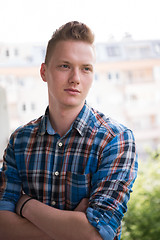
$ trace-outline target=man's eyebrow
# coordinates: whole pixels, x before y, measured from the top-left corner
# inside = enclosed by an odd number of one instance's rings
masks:
[[[60,61],[59,59],[59,62],[69,64],[75,64],[71,62],[66,60],[61,59]],[[88,67],[93,67],[93,64],[87,63],[84,63],[80,64],[80,65]]]
[[[70,64],[70,62],[66,60],[61,59],[60,61],[59,59],[59,62],[64,63]]]
[[[89,67],[93,69],[94,67],[94,65],[92,64],[82,64],[82,66],[87,67]]]

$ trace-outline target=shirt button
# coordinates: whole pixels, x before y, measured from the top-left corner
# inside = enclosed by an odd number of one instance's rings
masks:
[[[54,202],[53,200],[51,203],[52,206],[55,206],[56,204],[55,200]]]
[[[96,219],[96,223],[99,223],[99,219],[97,217]]]
[[[58,145],[60,147],[62,147],[63,143],[62,145],[62,142],[59,142]]]
[[[56,175],[54,176],[58,176],[59,174],[59,172],[57,170],[54,174]]]

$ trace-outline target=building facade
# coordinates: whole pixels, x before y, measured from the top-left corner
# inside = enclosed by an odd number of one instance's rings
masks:
[[[102,109],[108,115],[109,115],[133,129],[137,142],[138,151],[140,156],[144,157],[147,148],[156,149],[160,143],[160,41],[134,41],[129,39],[118,42],[99,43],[96,47],[97,51],[96,78],[94,84],[94,93],[91,95],[97,97],[93,99],[98,109]]]

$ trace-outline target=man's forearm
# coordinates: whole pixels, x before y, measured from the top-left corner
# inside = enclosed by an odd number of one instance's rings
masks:
[[[77,211],[65,211],[53,208],[46,205],[36,200],[31,200],[24,206],[23,211],[23,216],[26,218],[43,231],[47,233],[50,237],[55,239],[56,240],[79,240],[83,239],[85,240],[89,239],[94,240],[98,240],[102,239],[99,234],[96,230],[89,222],[85,214],[85,213]]]
[[[52,239],[39,229],[26,219],[20,217],[15,213],[8,211],[0,211],[0,240],[43,240],[50,240]]]

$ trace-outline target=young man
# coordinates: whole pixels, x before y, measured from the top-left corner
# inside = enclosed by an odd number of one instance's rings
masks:
[[[126,210],[132,186],[137,174],[137,163],[134,137],[130,130],[91,108],[87,104],[85,100],[93,81],[95,60],[94,37],[90,29],[84,24],[77,22],[69,22],[55,32],[48,44],[45,62],[41,66],[41,76],[48,86],[49,106],[46,111],[45,115],[16,130],[12,135],[4,155],[4,161],[2,174],[0,211],[0,239],[10,240],[27,239],[33,240],[38,239],[45,240],[50,239],[59,240],[106,239],[104,240],[120,239],[120,226],[123,215]]]

